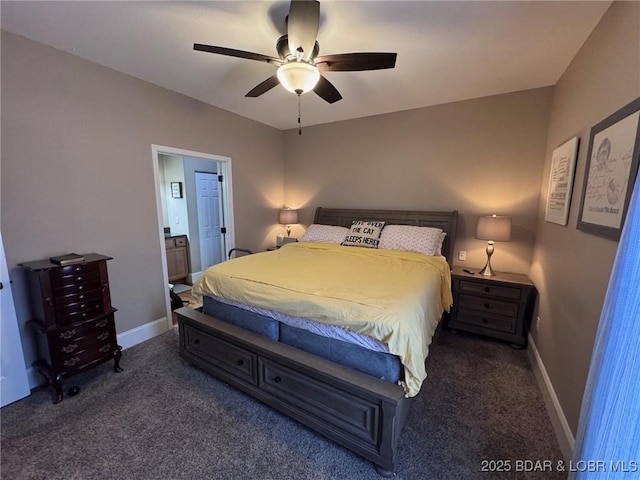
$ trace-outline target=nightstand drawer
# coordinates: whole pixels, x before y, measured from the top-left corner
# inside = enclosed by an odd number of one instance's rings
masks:
[[[511,334],[516,332],[517,318],[505,317],[497,315],[487,315],[475,310],[468,310],[461,308],[458,313],[457,322],[480,327],[484,329],[489,329]]]
[[[518,313],[518,303],[513,303],[470,295],[466,295],[460,294],[458,306],[461,309],[472,310],[476,310],[481,313],[490,314],[496,314],[509,317],[517,317]]]
[[[485,283],[481,283],[470,281],[461,280],[459,288],[460,292],[471,293],[475,293],[485,295],[490,295],[502,298],[508,299],[519,300],[521,293],[521,289],[492,285]]]

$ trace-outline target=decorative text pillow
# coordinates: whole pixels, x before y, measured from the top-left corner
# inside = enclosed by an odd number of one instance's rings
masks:
[[[300,241],[305,242],[317,242],[341,244],[345,239],[350,230],[346,227],[315,224],[311,224],[301,238]]]
[[[383,230],[380,239],[379,249],[407,251],[421,253],[427,255],[439,255],[443,239],[442,234],[442,230],[437,228],[400,225],[388,225]]]
[[[354,221],[346,238],[342,243],[342,245],[349,246],[357,246],[369,248],[378,248],[380,234],[385,223],[384,221]]]

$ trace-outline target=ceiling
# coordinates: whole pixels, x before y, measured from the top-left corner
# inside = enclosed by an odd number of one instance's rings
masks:
[[[330,105],[311,92],[301,97],[302,125],[307,126],[546,86],[554,85],[612,2],[552,1],[321,1],[321,18],[318,36],[321,54],[377,51],[398,53],[396,69],[359,72],[328,72],[324,75],[342,93],[343,100]],[[279,129],[296,128],[298,107],[295,95],[278,86],[258,98],[245,98],[246,93],[275,72],[275,65],[193,51],[193,43],[209,44],[276,56],[275,41],[284,32],[289,1],[180,2],[150,1],[118,2],[72,1],[19,2],[1,1],[1,19],[3,29]]]

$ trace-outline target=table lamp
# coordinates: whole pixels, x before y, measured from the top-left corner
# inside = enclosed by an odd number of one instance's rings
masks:
[[[487,257],[487,261],[485,266],[479,273],[486,276],[494,276],[496,275],[492,268],[490,263],[491,257],[494,252],[494,242],[498,241],[503,242],[511,241],[511,217],[505,216],[492,215],[490,216],[482,216],[478,218],[476,234],[476,239],[487,240],[488,244],[486,249]]]
[[[298,211],[293,209],[288,208],[284,208],[279,210],[278,221],[281,224],[286,225],[287,237],[290,237],[291,228],[291,224],[295,224],[298,223]]]

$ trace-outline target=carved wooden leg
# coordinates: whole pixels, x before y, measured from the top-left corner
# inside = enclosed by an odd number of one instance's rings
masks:
[[[61,375],[57,375],[53,380],[52,382],[55,392],[56,395],[53,403],[56,404],[62,401],[63,399],[63,389],[62,380],[63,380]]]
[[[122,354],[121,352],[121,348],[117,348],[119,349],[114,352],[114,370],[117,374],[118,373],[122,372],[124,370],[119,365]]]
[[[375,469],[378,474],[383,477],[387,478],[391,478],[396,476],[396,473],[393,471],[385,469],[380,466],[376,464],[374,464]]]
[[[53,387],[55,391],[55,395],[53,403],[56,404],[63,400],[62,377],[61,375],[54,376],[53,372],[47,363],[41,360],[39,360],[34,363],[34,367],[37,367],[39,373],[44,377],[46,384]]]

